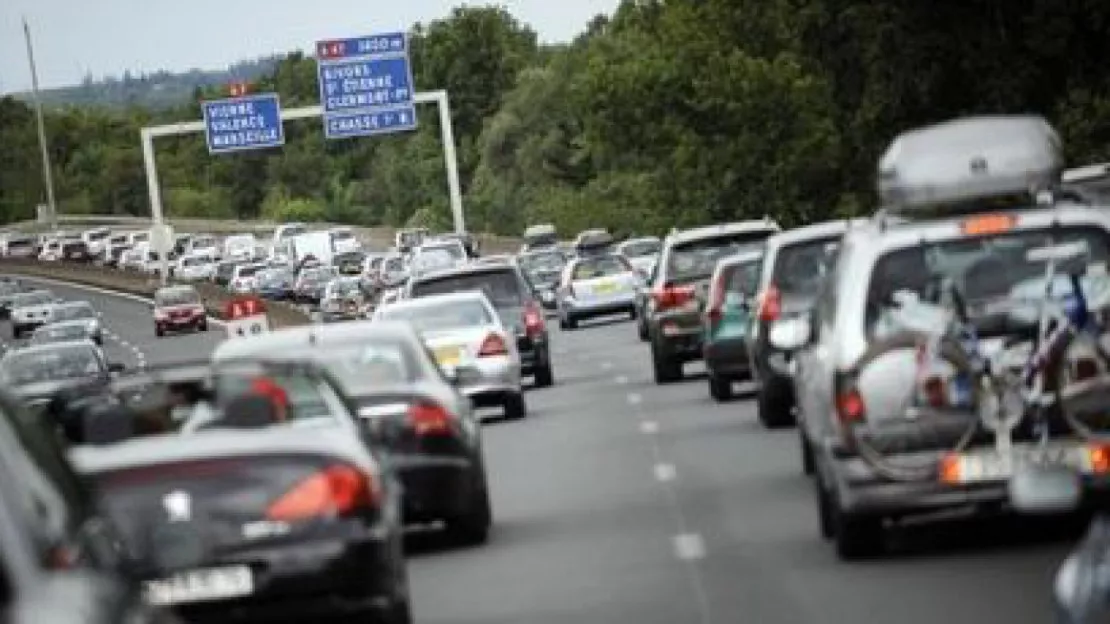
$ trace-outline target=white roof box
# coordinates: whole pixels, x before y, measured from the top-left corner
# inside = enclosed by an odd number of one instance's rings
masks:
[[[1040,116],[1024,115],[1020,116],[982,116],[963,118],[905,132],[896,137],[880,160],[878,175],[878,194],[887,209],[910,210],[957,205],[980,199],[1035,193],[1058,185],[1064,164],[1060,138],[1049,123]]]

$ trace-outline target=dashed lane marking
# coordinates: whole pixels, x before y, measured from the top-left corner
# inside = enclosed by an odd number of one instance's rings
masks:
[[[703,559],[706,554],[706,547],[703,538],[698,533],[684,533],[674,536],[673,543],[676,557],[684,561],[690,561]]]
[[[666,483],[675,480],[677,476],[677,470],[673,464],[665,463],[658,463],[654,465],[653,470],[655,477],[658,481]]]
[[[615,383],[619,385],[626,385],[629,381],[628,377],[624,375],[620,375],[615,378]]]
[[[648,435],[653,435],[659,433],[659,425],[656,421],[645,420],[640,423],[640,430],[643,434]]]
[[[606,361],[601,363],[601,368],[604,370],[610,370],[614,367],[613,366],[612,362]]]
[[[627,396],[627,400],[629,404],[634,405],[638,405],[642,403],[642,396],[637,393],[629,393]]]

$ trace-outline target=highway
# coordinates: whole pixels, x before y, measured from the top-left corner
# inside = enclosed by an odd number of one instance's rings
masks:
[[[489,422],[484,430],[496,525],[488,545],[462,549],[441,542],[433,533],[414,535],[410,541],[413,603],[416,621],[425,624],[552,624],[570,622],[659,624],[712,623],[923,623],[1044,622],[1050,618],[1051,575],[1082,530],[1075,522],[1016,519],[939,522],[893,532],[894,553],[873,562],[844,564],[818,536],[811,483],[801,475],[795,431],[767,432],[757,424],[751,399],[716,405],[709,397],[703,377],[663,387],[652,384],[647,345],[636,340],[633,323],[599,321],[572,332],[553,331],[556,386],[528,393],[530,416],[519,422]],[[203,358],[223,335],[217,327],[207,334],[155,339],[145,304],[79,289],[50,286],[62,298],[87,298],[103,313],[106,325],[116,337],[106,347],[111,358],[154,363]]]

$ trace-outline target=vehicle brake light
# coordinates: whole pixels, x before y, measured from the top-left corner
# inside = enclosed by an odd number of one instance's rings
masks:
[[[529,336],[534,336],[542,333],[545,327],[543,315],[534,301],[529,301],[525,306],[523,319],[526,332]]]
[[[839,393],[836,398],[836,410],[838,418],[842,424],[849,424],[861,422],[865,419],[866,413],[864,402],[858,390],[853,388],[844,392]]]
[[[781,315],[781,291],[774,285],[770,285],[764,293],[761,299],[759,314],[759,320],[767,322],[778,320]]]
[[[722,309],[725,302],[727,278],[726,273],[722,271],[719,275],[715,283],[712,288],[713,295],[709,304],[706,314],[707,319],[714,325],[720,322],[723,317],[723,313]]]
[[[961,230],[964,235],[982,235],[995,234],[1011,230],[1017,224],[1017,217],[1013,215],[1001,214],[990,214],[973,217],[965,220],[961,223]]]
[[[268,507],[266,514],[267,519],[278,521],[295,521],[321,517],[330,517],[350,514],[359,508],[375,506],[380,500],[381,492],[377,482],[372,476],[348,465],[338,464],[329,467],[301,481]]]
[[[453,419],[448,411],[440,405],[430,402],[420,402],[409,407],[406,416],[407,421],[417,435],[421,436],[426,435],[449,434],[452,430]]]
[[[491,333],[483,340],[478,353],[478,357],[497,356],[508,355],[508,348],[503,338],[499,334]]]
[[[662,310],[683,306],[694,299],[695,291],[693,286],[687,285],[681,286],[665,286],[653,291],[652,295],[659,309]]]

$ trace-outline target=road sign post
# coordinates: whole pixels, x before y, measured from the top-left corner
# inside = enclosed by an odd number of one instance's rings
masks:
[[[356,38],[320,41],[316,44],[317,56],[318,82],[324,121],[325,138],[332,139],[371,136],[414,130],[417,126],[414,97],[414,89],[407,36],[402,31]]]
[[[231,339],[261,335],[270,331],[270,325],[265,303],[261,298],[254,295],[241,295],[232,298],[226,303],[224,308],[227,337]]]

